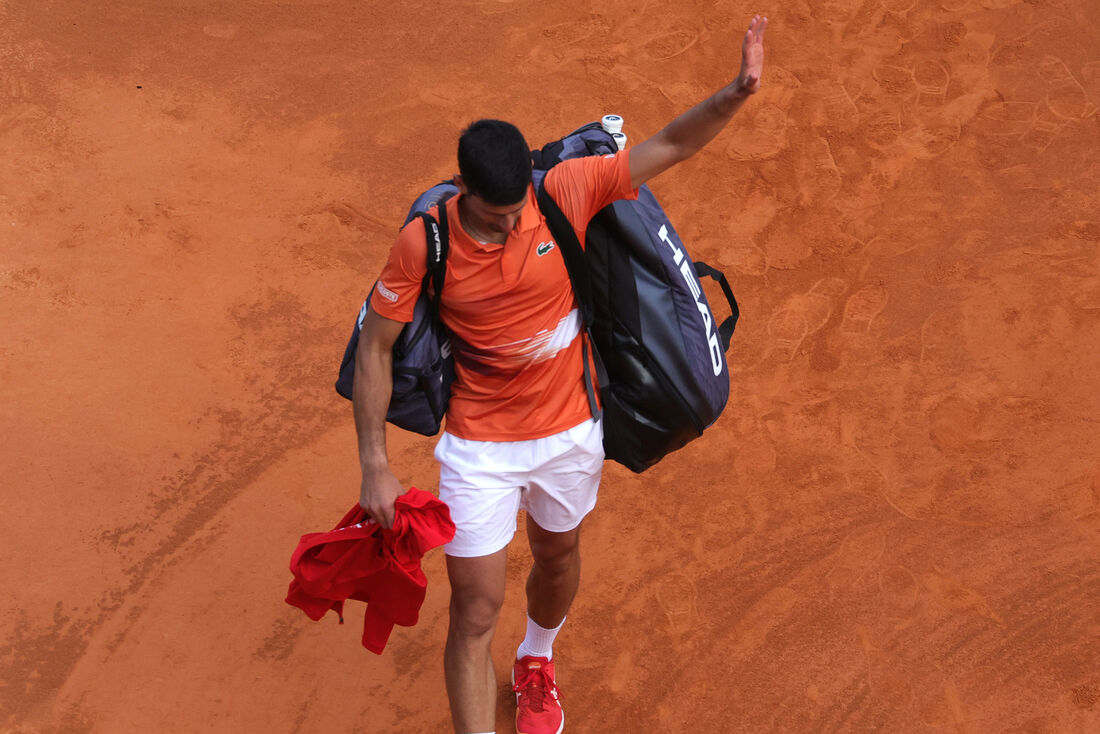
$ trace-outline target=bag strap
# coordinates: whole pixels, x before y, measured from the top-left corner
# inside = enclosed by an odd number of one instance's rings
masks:
[[[427,292],[431,288],[431,296],[429,302],[429,317],[416,324],[416,331],[409,335],[407,339],[399,339],[394,346],[394,356],[400,360],[405,357],[403,344],[417,344],[427,330],[437,328],[440,323],[440,303],[446,268],[446,259],[449,248],[448,228],[445,205],[439,204],[440,217],[439,222],[426,212],[417,212],[414,217],[423,220],[426,237],[426,254],[427,266],[425,275],[421,283],[421,292]]]
[[[446,206],[446,201],[441,201],[438,206],[438,217],[440,245],[437,258],[435,259],[432,279],[434,290],[432,302],[435,318],[439,318],[440,303],[446,272],[446,263],[449,251],[449,225]]]
[[[695,271],[698,278],[709,277],[719,284],[724,294],[731,311],[731,315],[725,319],[718,328],[718,332],[724,352],[728,350],[740,314],[738,305],[726,276],[722,272],[702,261],[695,261]]]
[[[591,412],[594,420],[599,421],[602,417],[602,411],[596,399],[589,358],[590,350],[596,370],[596,377],[601,394],[607,389],[610,383],[605,366],[592,338],[591,326],[595,318],[595,311],[590,278],[585,253],[569,220],[546,189],[544,177],[538,188],[537,199],[540,211],[559,246],[574,293],[583,325],[582,354],[585,385]]]
[[[426,236],[426,249],[427,267],[425,276],[422,282],[422,289],[432,288],[431,304],[433,317],[438,320],[442,291],[446,273],[446,262],[449,250],[449,226],[445,202],[440,202],[438,206],[438,221],[426,212],[418,212],[415,216],[423,220]]]

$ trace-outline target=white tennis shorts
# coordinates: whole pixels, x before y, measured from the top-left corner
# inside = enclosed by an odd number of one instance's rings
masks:
[[[595,505],[604,459],[602,424],[591,419],[570,429],[544,438],[509,442],[496,442],[467,440],[445,433],[436,446],[435,456],[440,465],[439,498],[447,504],[456,527],[456,536],[444,548],[446,554],[461,557],[478,557],[492,554],[506,547],[516,532],[518,511],[522,508],[543,529],[553,532],[565,532],[576,528]]]

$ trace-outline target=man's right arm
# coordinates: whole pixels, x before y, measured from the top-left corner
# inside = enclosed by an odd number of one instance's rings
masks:
[[[754,16],[742,41],[742,54],[740,72],[734,80],[708,98],[674,119],[659,132],[633,148],[629,160],[632,186],[636,188],[667,169],[697,153],[726,126],[748,97],[759,89],[764,57],[763,41],[768,22],[766,17]]]
[[[392,392],[392,348],[405,324],[381,316],[368,307],[361,329],[356,354],[353,394],[353,409],[357,434],[362,477],[359,503],[369,516],[385,528],[392,528],[396,499],[405,491],[390,468],[385,441],[385,420]]]

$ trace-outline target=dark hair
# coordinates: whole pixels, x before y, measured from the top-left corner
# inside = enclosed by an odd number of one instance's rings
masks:
[[[514,125],[500,120],[483,119],[470,124],[460,136],[458,148],[458,163],[460,173],[469,191],[492,205],[505,206],[516,203],[524,198],[531,180],[531,164],[530,151],[522,134]]]

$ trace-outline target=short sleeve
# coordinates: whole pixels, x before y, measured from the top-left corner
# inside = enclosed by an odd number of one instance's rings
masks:
[[[412,322],[416,302],[419,297],[423,279],[427,271],[427,249],[423,221],[418,217],[408,224],[399,234],[390,252],[389,258],[381,273],[371,298],[371,309],[385,318],[405,323]]]
[[[587,228],[588,222],[602,209],[615,200],[624,199],[636,199],[638,192],[631,185],[629,166],[629,150],[606,156],[590,156],[563,161],[548,172],[545,181],[546,188],[578,232],[583,233]]]

